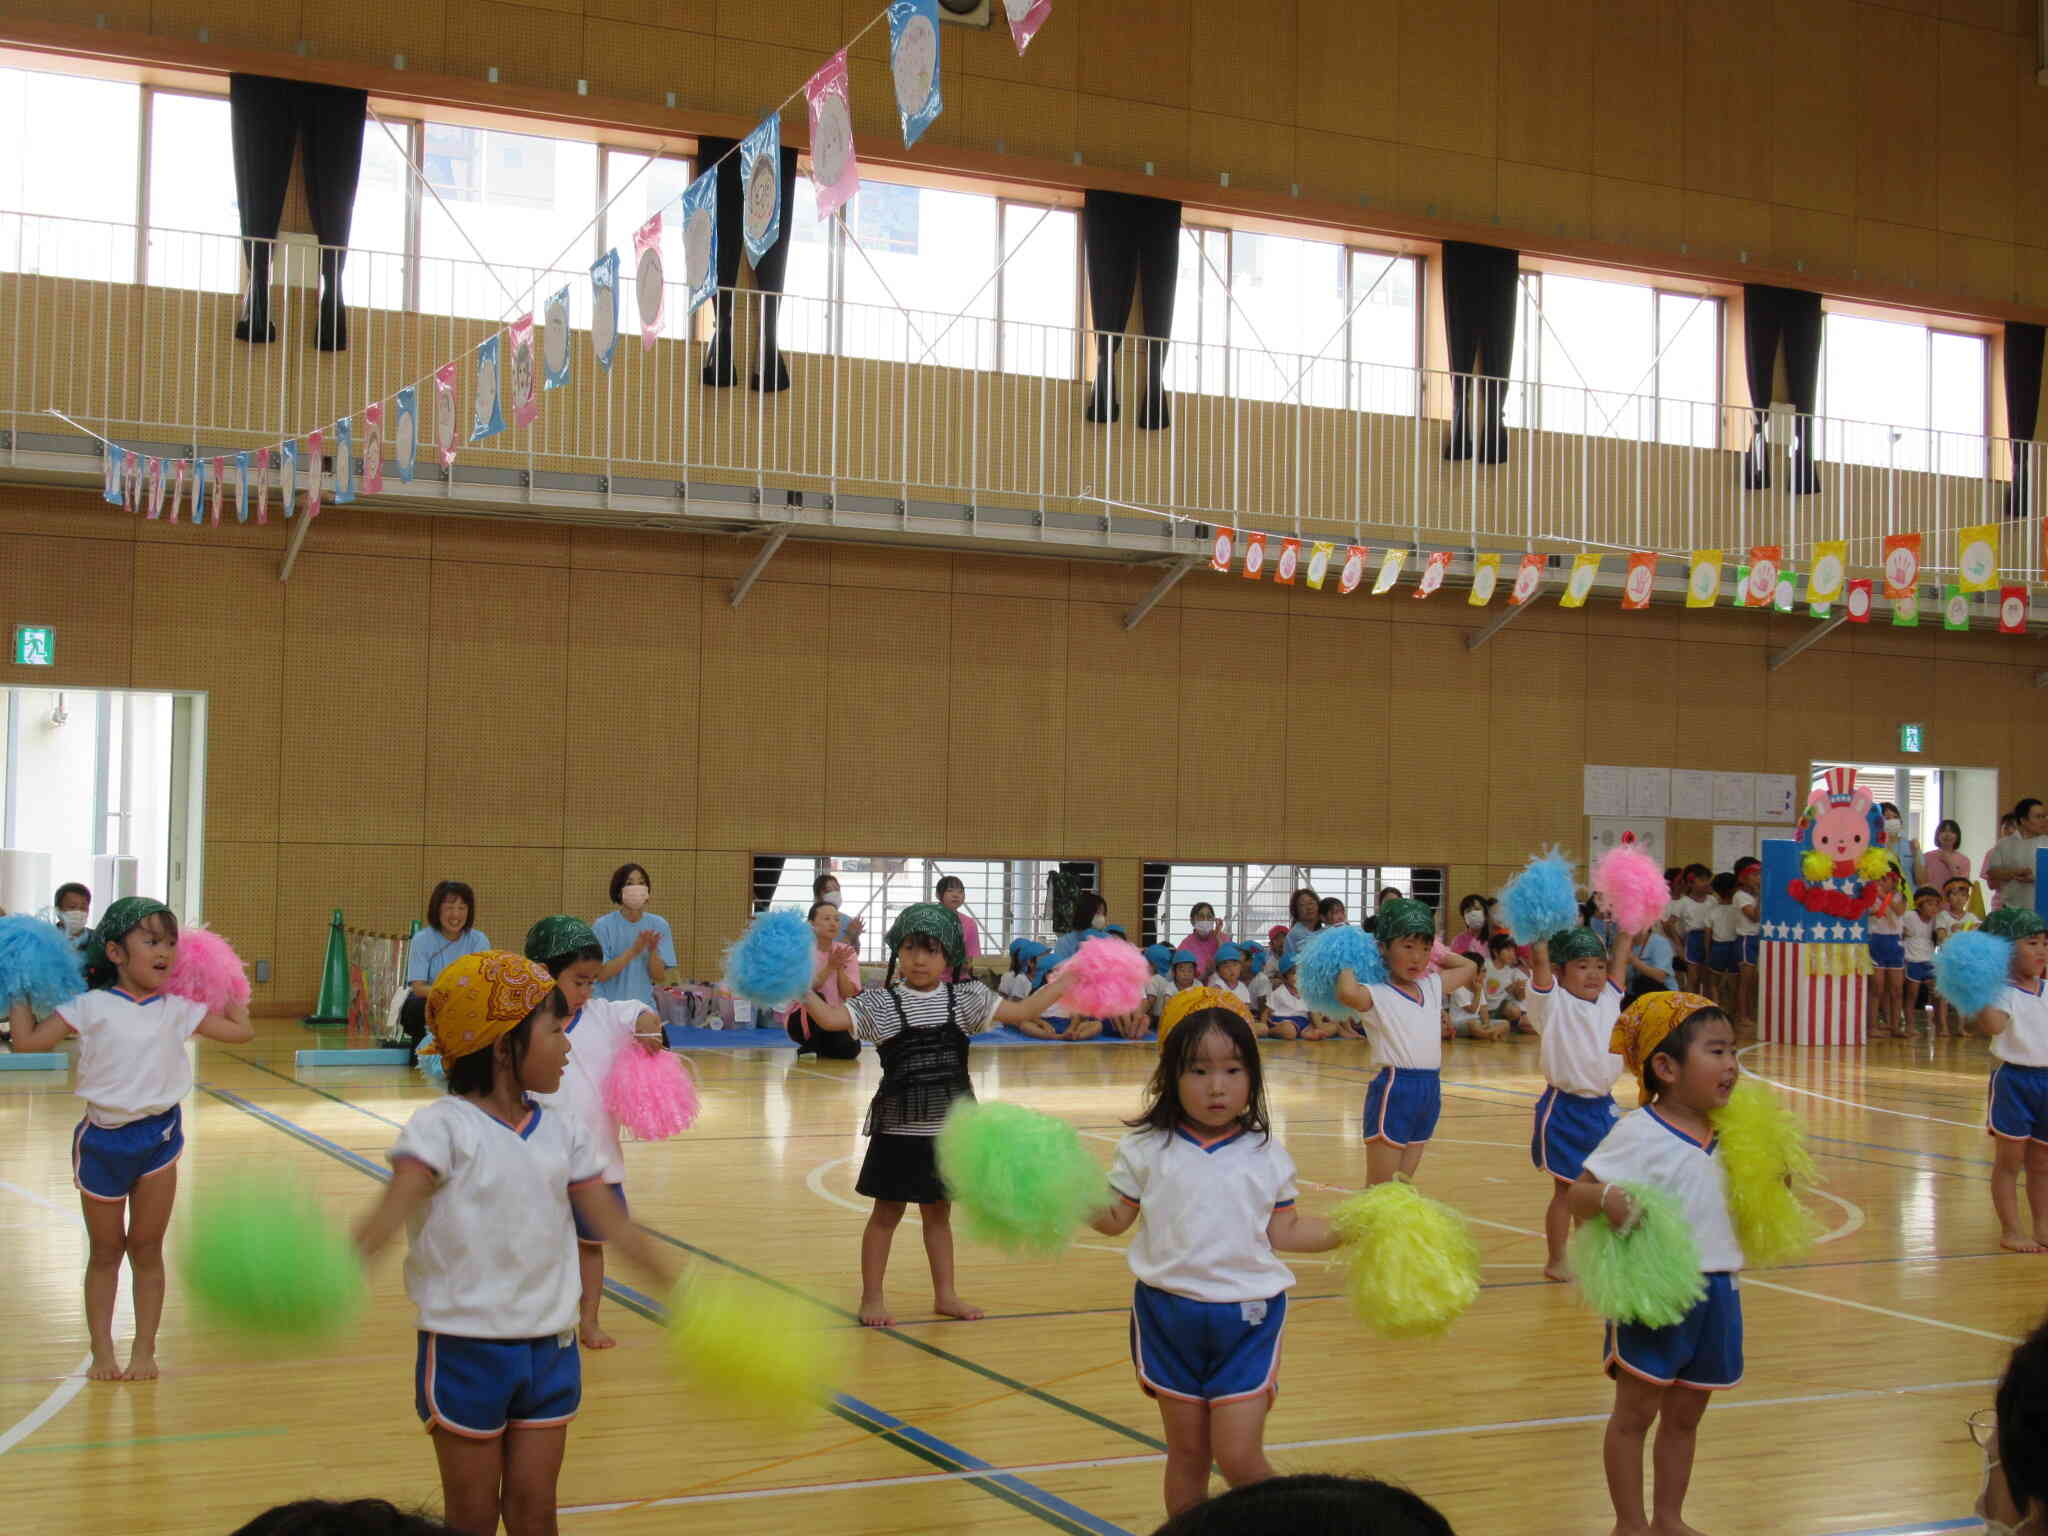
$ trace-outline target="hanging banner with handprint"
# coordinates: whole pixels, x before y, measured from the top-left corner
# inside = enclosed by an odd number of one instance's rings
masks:
[[[1921,564],[1922,535],[1917,533],[1887,535],[1883,541],[1882,569],[1884,582],[1883,596],[1893,600],[1916,596]]]
[[[1971,594],[1996,590],[1999,585],[2000,547],[2001,530],[1997,523],[1962,528],[1958,532],[1958,586],[1962,592]]]

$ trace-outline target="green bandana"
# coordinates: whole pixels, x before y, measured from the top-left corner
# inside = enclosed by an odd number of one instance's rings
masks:
[[[918,935],[927,936],[938,942],[951,965],[957,967],[965,964],[964,936],[957,914],[940,903],[925,902],[911,905],[900,914],[887,933],[886,942],[892,957],[899,951],[907,938]]]
[[[1375,935],[1382,944],[1404,937],[1434,937],[1436,929],[1434,909],[1421,901],[1405,898],[1397,898],[1380,907],[1373,925]]]
[[[1607,947],[1598,934],[1588,927],[1583,926],[1562,931],[1548,940],[1548,954],[1552,967],[1561,967],[1575,960],[1593,958],[1607,958]]]
[[[567,915],[554,915],[539,920],[530,928],[524,942],[523,953],[527,959],[541,964],[588,947],[602,947],[591,926],[579,918]]]
[[[88,967],[112,964],[106,953],[106,944],[118,942],[142,923],[159,914],[167,914],[171,911],[166,905],[151,898],[132,896],[118,899],[109,906],[88,940],[84,954],[85,963]]]
[[[2016,906],[2005,906],[1988,913],[1980,925],[1981,931],[2011,941],[2018,941],[2048,930],[2048,923],[2033,909]]]

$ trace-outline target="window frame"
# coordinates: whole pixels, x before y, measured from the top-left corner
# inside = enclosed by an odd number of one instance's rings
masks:
[[[1512,424],[1514,429],[1600,437],[1614,441],[1697,448],[1717,446],[1721,435],[1717,429],[1705,445],[1693,442],[1666,445],[1662,417],[1664,406],[1709,407],[1721,414],[1727,406],[1729,295],[1708,286],[1674,286],[1651,275],[1609,271],[1591,272],[1547,264],[1521,265],[1517,274],[1518,331],[1515,363],[1508,380],[1508,400],[1519,408],[1520,420]],[[1648,433],[1626,434],[1544,426],[1542,404],[1546,388],[1572,389],[1584,394],[1596,392],[1583,382],[1552,381],[1540,377],[1541,331],[1546,323],[1541,312],[1541,282],[1547,275],[1648,290],[1651,298],[1649,317],[1651,351],[1645,376],[1648,388],[1635,393],[1650,403],[1653,419]],[[1663,394],[1663,371],[1670,346],[1662,344],[1662,306],[1667,298],[1712,304],[1714,349],[1711,398],[1700,400]]]
[[[1822,336],[1817,385],[1817,414],[1821,422],[1899,429],[1922,434],[1927,447],[1925,464],[1905,467],[1899,472],[1949,476],[1962,479],[1981,479],[1993,476],[1992,427],[1998,409],[1993,338],[2002,337],[2003,326],[1976,323],[1923,311],[1897,310],[1851,301],[1822,298]],[[1838,417],[1829,412],[1828,320],[1836,317],[1914,328],[1922,333],[1920,375],[1927,407],[1926,417],[1917,423]],[[1953,430],[1934,427],[1936,338],[1942,336],[1975,342],[1981,350],[1982,413],[1974,434],[1984,442],[1984,461],[1981,468],[1966,475],[1942,468],[1939,435]],[[1829,453],[1828,433],[1824,430],[1818,462],[1888,468],[1841,452]]]
[[[1170,904],[1171,872],[1176,868],[1222,870],[1226,891],[1225,910],[1218,910],[1218,921],[1235,942],[1266,942],[1265,928],[1249,929],[1250,872],[1254,867],[1267,871],[1288,869],[1287,894],[1305,886],[1316,887],[1305,877],[1313,872],[1339,871],[1358,877],[1359,902],[1346,901],[1348,922],[1359,927],[1377,915],[1376,895],[1383,884],[1402,884],[1412,893],[1421,882],[1415,877],[1431,873],[1435,878],[1435,900],[1429,903],[1442,920],[1449,886],[1450,863],[1398,863],[1388,860],[1354,862],[1346,860],[1265,862],[1245,860],[1145,859],[1140,862],[1140,911],[1138,944],[1173,943],[1186,919],[1178,914],[1190,903]],[[1167,871],[1151,921],[1143,916],[1147,878],[1154,868]],[[1391,881],[1384,877],[1388,871],[1405,872],[1405,879]],[[1317,888],[1319,898],[1333,894]]]

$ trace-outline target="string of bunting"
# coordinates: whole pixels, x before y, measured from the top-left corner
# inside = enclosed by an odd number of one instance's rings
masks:
[[[571,376],[570,287],[563,288],[413,383],[362,408],[361,477],[356,477],[354,416],[290,437],[263,447],[210,456],[164,457],[130,449],[64,414],[51,411],[104,447],[102,499],[152,520],[220,524],[231,487],[235,521],[267,523],[274,493],[282,517],[318,517],[323,505],[323,459],[330,448],[335,457],[333,501],[341,505],[383,490],[387,467],[405,484],[414,481],[421,445],[421,390],[430,387],[432,449],[444,471],[455,463],[460,442],[473,446],[538,422],[544,395],[568,385]],[[750,265],[756,266],[778,242],[781,222],[781,108],[802,96],[808,108],[813,179],[821,218],[835,216],[859,189],[847,62],[849,48],[884,19],[890,33],[890,70],[904,145],[911,148],[943,111],[939,0],[892,0],[737,144],[742,192],[740,239]],[[692,315],[716,293],[720,237],[715,177],[724,156],[701,168],[676,201],[687,279],[687,314]],[[662,333],[666,298],[662,249],[663,211],[658,210],[633,233],[635,289],[643,350],[653,350]],[[619,249],[613,248],[589,268],[594,311],[588,340],[596,367],[609,373],[619,335]],[[1052,0],[1002,0],[1010,32],[1020,57],[1051,16]],[[471,415],[464,433],[456,401],[464,363],[472,360]],[[599,210],[592,224],[629,188],[630,179]]]
[[[1918,626],[1924,534],[1902,533],[1884,537],[1881,580],[1848,578],[1848,540],[1819,541],[1813,547],[1803,600],[1811,617],[1829,619],[1839,602],[1848,622],[1871,623],[1880,589],[1895,627]],[[1327,541],[1305,541],[1256,530],[1217,528],[1213,535],[1210,570],[1261,581],[1271,558],[1275,584],[1294,585],[1298,574],[1309,590],[1322,590],[1336,565],[1338,593],[1349,595],[1361,586],[1374,555],[1368,546]],[[1728,552],[1722,549],[1694,549],[1689,557],[1685,607],[1709,610],[1720,603],[1725,588],[1730,606],[1795,612],[1800,605],[1798,572],[1783,559],[1783,546],[1751,546],[1727,581]],[[1998,633],[2026,635],[2032,585],[2006,583],[2001,578],[2002,524],[1988,523],[1959,529],[1956,580],[1940,589],[1944,629],[1969,630],[1972,597],[1995,593]],[[1620,606],[1627,612],[1650,608],[1660,554],[1644,550],[1627,554]],[[1603,554],[1586,550],[1573,555],[1558,603],[1563,608],[1583,608],[1602,566]],[[1522,554],[1506,599],[1509,607],[1525,605],[1541,593],[1548,569],[1548,556]],[[1489,607],[1498,588],[1503,554],[1477,552],[1467,602],[1474,607]],[[1383,549],[1369,593],[1381,597],[1398,587],[1411,553],[1408,546]],[[1412,597],[1425,600],[1441,589],[1454,553],[1439,550],[1423,554]],[[2042,581],[2048,582],[2048,516],[2041,519]]]

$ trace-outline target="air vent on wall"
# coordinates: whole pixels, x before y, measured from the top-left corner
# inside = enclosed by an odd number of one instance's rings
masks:
[[[937,0],[938,13],[943,21],[987,29],[991,24],[992,9],[991,0]],[[2043,0],[2043,5],[2048,5],[2048,0]]]

